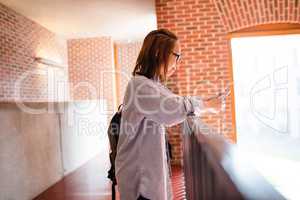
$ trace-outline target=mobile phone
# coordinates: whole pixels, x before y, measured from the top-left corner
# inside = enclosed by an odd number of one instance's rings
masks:
[[[203,100],[206,101],[210,101],[210,100],[222,97],[223,98],[227,96],[229,96],[230,92],[231,94],[230,85],[228,85],[225,89],[225,91],[224,92],[220,92],[219,94],[209,97]]]

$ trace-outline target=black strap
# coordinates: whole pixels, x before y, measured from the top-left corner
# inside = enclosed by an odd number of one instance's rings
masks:
[[[123,107],[123,103],[118,106],[118,111],[116,112],[121,112]]]
[[[144,197],[141,195],[140,195],[137,200],[151,200]]]
[[[116,200],[116,192],[115,185],[113,182],[112,187],[112,200]]]

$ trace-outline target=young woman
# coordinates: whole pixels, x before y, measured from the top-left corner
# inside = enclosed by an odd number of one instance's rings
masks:
[[[133,76],[129,82],[124,96],[120,134],[118,144],[116,162],[116,174],[120,196],[121,200],[134,200],[139,199],[162,200],[167,200],[172,199],[171,184],[170,184],[166,154],[165,135],[165,126],[171,126],[183,122],[190,113],[199,114],[203,106],[203,102],[195,98],[178,96],[165,87],[163,83],[175,72],[181,54],[179,42],[177,36],[168,30],[162,29],[150,32],[145,38],[133,72]]]

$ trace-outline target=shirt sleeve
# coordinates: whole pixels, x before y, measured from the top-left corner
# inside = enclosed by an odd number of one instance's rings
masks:
[[[162,86],[155,83],[149,84],[142,84],[136,88],[135,94],[134,103],[138,111],[146,117],[158,123],[163,124],[167,126],[171,126],[180,123],[185,120],[188,114],[192,113],[196,110],[201,109],[202,105],[202,101],[194,97],[183,97],[175,94],[165,87]]]

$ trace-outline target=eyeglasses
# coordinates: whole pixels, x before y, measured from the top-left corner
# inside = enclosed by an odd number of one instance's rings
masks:
[[[176,62],[178,62],[180,60],[181,56],[182,55],[175,52],[172,52],[173,55],[176,56]]]

